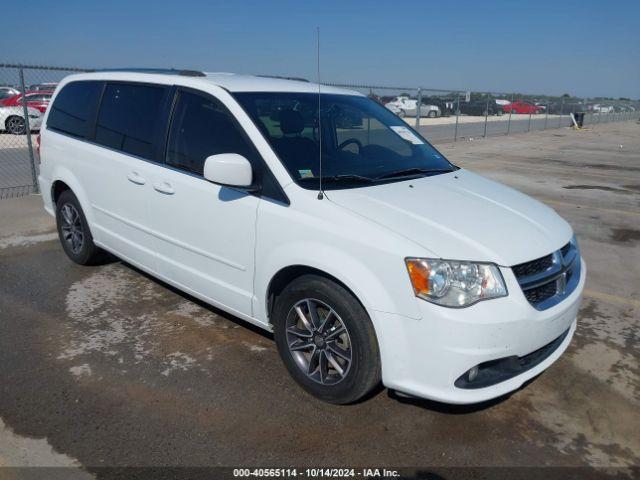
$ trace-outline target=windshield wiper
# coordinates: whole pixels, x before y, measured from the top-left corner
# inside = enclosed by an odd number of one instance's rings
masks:
[[[374,178],[374,180],[380,180],[385,179],[406,177],[413,176],[434,174],[441,173],[448,173],[454,170],[450,169],[429,169],[415,167],[389,172]]]
[[[330,176],[326,176],[322,177],[322,182],[343,182],[350,183],[348,182],[367,183],[374,183],[376,179],[368,177],[355,174],[340,174],[338,175]],[[301,181],[308,181],[313,180],[318,181],[320,177],[305,177],[298,180]]]

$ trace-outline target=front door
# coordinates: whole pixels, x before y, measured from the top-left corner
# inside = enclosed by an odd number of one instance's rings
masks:
[[[210,155],[224,153],[236,153],[251,159],[255,151],[227,109],[216,99],[210,95],[186,89],[179,89],[172,113],[166,148],[164,166],[155,166],[151,181],[154,197],[150,203],[152,221],[156,239],[157,260],[160,275],[185,290],[207,299],[211,303],[244,315],[251,315],[253,287],[255,228],[259,198],[244,192],[213,184],[203,178],[204,161]]]

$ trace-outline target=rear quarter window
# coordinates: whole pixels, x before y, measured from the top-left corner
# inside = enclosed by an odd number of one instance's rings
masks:
[[[47,122],[47,128],[80,138],[86,138],[92,125],[100,95],[102,91],[103,83],[98,81],[81,81],[69,83],[62,88],[51,107]]]

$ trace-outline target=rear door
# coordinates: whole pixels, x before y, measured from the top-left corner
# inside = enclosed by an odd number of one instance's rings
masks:
[[[203,178],[204,161],[210,155],[224,153],[237,153],[249,159],[255,167],[259,155],[233,116],[219,100],[208,94],[180,87],[175,98],[166,145],[165,166],[155,168],[155,174],[150,178],[153,197],[149,202],[156,242],[159,273],[169,281],[186,290],[205,298],[212,303],[245,315],[251,315],[253,291],[255,228],[259,198],[246,192],[213,184]]]
[[[157,266],[155,260],[155,248],[148,204],[155,199],[151,181],[153,169],[162,145],[164,117],[170,90],[168,86],[139,83],[107,82],[97,116],[94,138],[95,145],[90,146],[90,169],[87,173],[85,183],[89,186],[94,220],[94,235],[99,242],[125,259],[144,268],[155,271]]]

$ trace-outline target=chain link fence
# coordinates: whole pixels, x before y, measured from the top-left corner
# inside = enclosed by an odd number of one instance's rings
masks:
[[[555,96],[499,92],[482,92],[412,87],[399,87],[326,83],[332,86],[342,87],[358,91],[377,101],[401,117],[429,140],[436,143],[519,133],[573,126],[575,115],[581,116],[585,127],[616,121],[638,119],[640,115],[640,102],[627,99],[597,98],[578,98],[567,95]],[[36,140],[42,119],[57,83],[71,73],[93,71],[89,69],[42,66],[28,66],[12,64],[0,64],[0,199],[24,195],[38,191],[37,179],[39,163]]]
[[[39,131],[43,116],[49,103],[53,91],[60,80],[69,74],[88,70],[83,69],[51,67],[45,66],[25,66],[10,64],[0,64],[0,199],[24,195],[38,191],[37,179],[39,162],[37,155],[36,137]]]
[[[581,98],[568,95],[558,96],[523,94],[519,93],[462,91],[411,87],[396,87],[332,83],[328,85],[356,90],[379,102],[401,117],[430,141],[437,143],[519,133],[574,126],[574,119],[587,128],[602,123],[638,119],[640,115],[640,102],[629,99],[597,98]],[[418,111],[417,104],[422,105]]]

